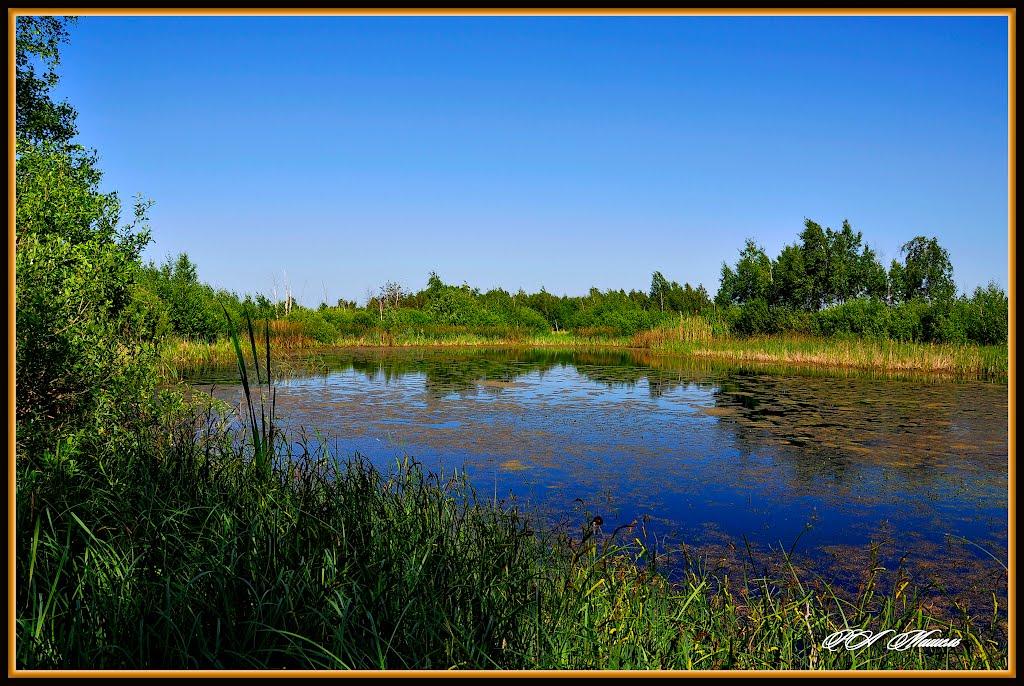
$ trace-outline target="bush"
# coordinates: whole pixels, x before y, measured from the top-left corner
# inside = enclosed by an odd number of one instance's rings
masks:
[[[468,289],[445,286],[431,298],[426,310],[437,323],[443,324],[469,326],[490,326],[503,324],[500,318],[479,306]]]
[[[434,318],[427,312],[411,308],[402,307],[404,308],[394,308],[385,310],[384,315],[384,326],[387,330],[392,331],[398,329],[427,326],[435,323]]]
[[[729,309],[730,328],[742,335],[751,335],[772,334],[781,331],[777,308],[770,307],[764,299],[754,299],[743,304]]]
[[[150,377],[155,355],[147,334],[160,327],[159,315],[146,321],[135,282],[139,269],[139,254],[148,240],[148,232],[139,228],[145,220],[145,204],[136,207],[136,223],[123,228],[116,226],[121,207],[116,195],[98,193],[99,173],[92,166],[93,158],[76,149],[62,150],[48,146],[32,147],[20,144],[17,164],[16,341],[17,440],[20,446],[50,446],[85,429],[116,423],[130,428],[134,402],[152,386]]]
[[[319,310],[321,317],[335,328],[341,334],[356,334],[364,332],[368,328],[379,323],[379,319],[372,313],[364,309],[330,307]]]
[[[889,336],[890,320],[890,308],[884,303],[875,299],[857,299],[819,311],[814,318],[816,330],[822,336],[855,335],[869,338],[882,339]]]
[[[909,342],[919,342],[925,340],[925,321],[928,315],[929,306],[926,302],[919,300],[913,300],[891,307],[889,315],[888,336],[893,340]]]
[[[1009,307],[1007,294],[993,282],[984,288],[976,288],[970,301],[972,309],[972,315],[967,324],[967,334],[969,339],[974,342],[987,345],[1006,344],[1008,340],[1008,319]]]
[[[665,322],[673,321],[675,314],[643,309],[637,306],[624,306],[606,302],[593,307],[586,307],[576,312],[572,321],[572,329],[578,333],[589,332],[587,335],[631,336],[641,331],[651,329]],[[604,334],[595,334],[599,331],[604,331]]]
[[[966,344],[969,338],[968,334],[969,324],[974,314],[974,309],[968,299],[962,298],[933,304],[929,309],[925,321],[925,336],[930,342],[957,344]]]
[[[542,333],[551,331],[551,325],[543,315],[530,307],[520,306],[512,309],[508,316],[508,320],[511,325],[519,329],[535,333]]]
[[[323,315],[317,311],[302,308],[295,309],[285,317],[285,321],[296,323],[302,326],[299,330],[302,336],[312,339],[320,343],[329,344],[336,342],[339,335],[337,328],[327,321]]]

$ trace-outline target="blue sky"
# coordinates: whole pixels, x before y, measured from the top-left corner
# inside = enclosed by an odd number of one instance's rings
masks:
[[[733,261],[745,238],[752,235],[773,255],[798,233],[806,216],[837,228],[845,217],[889,263],[901,243],[918,234],[935,235],[950,250],[959,287],[1007,281],[1007,18],[413,17],[82,17],[64,49],[59,90],[79,111],[80,141],[99,150],[107,189],[154,199],[152,260],[185,250],[198,262],[202,279],[239,292],[268,291],[286,275],[301,302],[357,298],[389,279],[420,289],[433,269],[448,282],[582,294],[591,287],[647,289],[652,270],[717,291],[721,261]]]

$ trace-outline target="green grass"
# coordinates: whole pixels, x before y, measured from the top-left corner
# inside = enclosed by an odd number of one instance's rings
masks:
[[[329,344],[311,344],[282,350],[277,347],[272,335],[271,344],[275,346],[275,354],[272,363],[281,374],[322,369],[324,365],[320,357],[336,349],[353,348],[407,348],[424,347],[445,348],[504,347],[582,349],[624,348],[630,345],[630,338],[581,337],[566,333],[554,333],[509,337],[491,337],[468,332],[454,332],[439,338],[418,334],[391,335],[381,331],[372,331],[366,335],[342,337]],[[234,368],[237,364],[234,348],[230,340],[220,340],[210,343],[172,339],[162,346],[160,356],[161,375],[166,379],[194,378],[208,372]],[[262,356],[264,349],[263,343],[257,342],[257,352]]]

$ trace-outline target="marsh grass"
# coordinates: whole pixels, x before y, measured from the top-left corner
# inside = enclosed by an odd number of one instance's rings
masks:
[[[681,342],[666,340],[654,347],[659,350],[706,358],[744,362],[757,362],[815,366],[822,368],[871,370],[935,374],[978,379],[1005,380],[1008,372],[1008,359],[1006,346],[988,346],[912,343],[854,338],[820,338],[796,335],[781,335],[766,337],[736,338],[718,338],[697,342]]]
[[[656,348],[665,347],[672,344],[683,343],[710,342],[714,337],[714,332],[711,324],[705,317],[691,316],[685,316],[681,314],[677,323],[639,332],[632,337],[631,346],[639,348]]]
[[[357,348],[464,348],[490,347],[553,348],[580,350],[599,350],[611,347],[629,347],[629,338],[610,339],[585,337],[566,333],[555,333],[506,338],[492,338],[465,332],[453,332],[442,339],[418,333],[395,335],[382,331],[372,331],[364,335],[341,337],[331,344],[316,343],[308,346],[279,349],[271,333],[271,340],[274,350],[272,364],[277,378],[294,374],[318,372],[326,369],[323,357],[335,350]],[[230,340],[220,340],[210,343],[172,339],[164,344],[159,355],[161,377],[167,380],[201,377],[207,373],[237,368],[236,355]],[[264,349],[263,344],[257,341],[257,349],[262,356]]]

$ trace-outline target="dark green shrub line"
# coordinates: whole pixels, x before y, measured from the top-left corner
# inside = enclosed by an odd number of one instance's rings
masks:
[[[242,319],[248,311],[252,316],[274,318],[272,331],[280,347],[299,347],[355,340],[374,340],[386,345],[395,340],[447,341],[472,336],[487,340],[511,341],[562,332],[589,338],[620,338],[675,325],[681,317],[699,316],[720,336],[750,336],[794,333],[826,337],[856,337],[904,342],[992,345],[1006,344],[1008,336],[1008,296],[994,284],[976,289],[973,294],[931,301],[920,298],[891,304],[877,298],[860,297],[814,311],[755,298],[738,303],[714,304],[709,300],[685,312],[661,311],[645,293],[636,298],[623,292],[593,292],[584,298],[561,297],[563,307],[550,319],[529,305],[491,310],[494,293],[480,294],[472,289],[443,286],[447,293],[420,305],[416,301],[422,294],[409,295],[410,302],[376,312],[372,301],[366,308],[325,306],[314,310],[293,304],[288,314],[278,314],[274,308],[228,294],[214,295],[212,289],[197,283],[194,288],[209,294],[209,311],[228,309],[234,319]],[[208,342],[231,337],[221,315],[219,323],[211,319],[206,326],[152,324],[165,335]],[[150,293],[145,296],[146,317],[164,322],[162,297]],[[188,300],[180,308],[196,316],[204,309]],[[519,294],[523,302],[534,302],[534,295]]]

